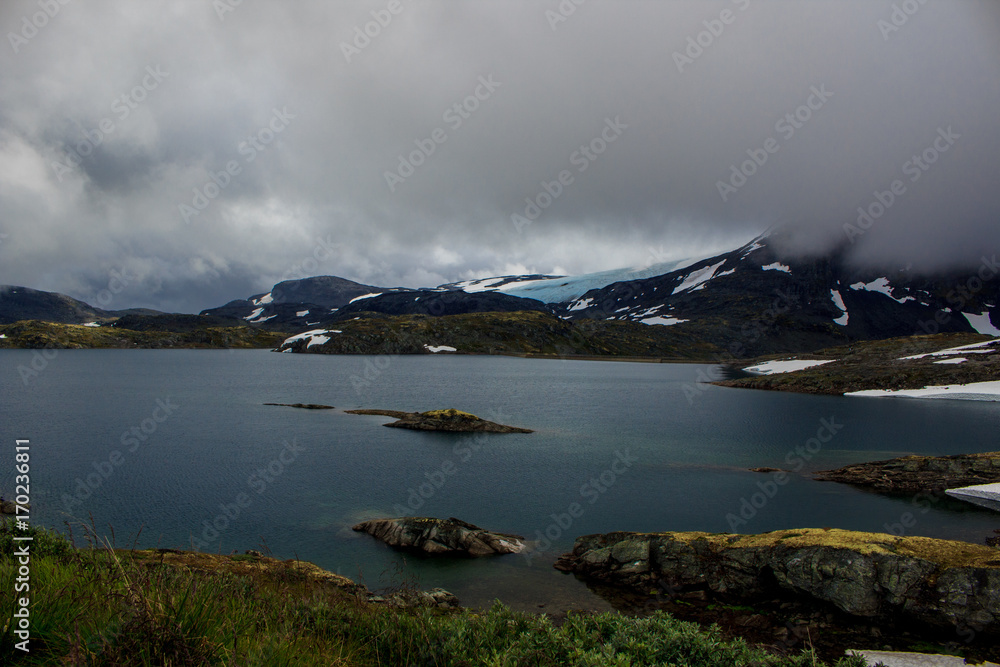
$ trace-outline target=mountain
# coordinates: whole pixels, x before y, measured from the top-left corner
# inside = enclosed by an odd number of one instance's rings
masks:
[[[110,321],[126,314],[147,315],[158,315],[159,311],[144,309],[130,309],[119,311],[108,311],[93,307],[86,303],[62,294],[42,291],[20,286],[0,285],[0,324],[8,324],[23,320],[40,320],[59,323],[76,324]]]
[[[739,248],[654,277],[624,281],[586,292],[579,299],[559,305],[558,315],[569,318],[632,321],[650,325],[676,327],[678,331],[697,332],[703,339],[726,349],[736,358],[777,352],[810,350],[854,341],[943,332],[976,332],[1000,336],[1000,283],[996,258],[983,258],[980,268],[930,276],[917,274],[906,268],[882,270],[856,268],[847,261],[845,248],[824,256],[803,258],[782,254],[773,237],[761,237]]]
[[[268,292],[203,311],[200,315],[171,315],[145,310],[105,311],[66,296],[19,287],[0,287],[0,325],[26,319],[75,324],[108,324],[132,331],[192,332],[211,327],[245,327],[283,333],[343,330],[348,322],[371,319],[377,323],[358,328],[359,337],[343,336],[343,343],[291,345],[288,350],[317,352],[341,349],[364,353],[385,348],[378,340],[378,322],[398,327],[409,328],[417,318],[454,317],[490,313],[510,316],[513,327],[542,326],[553,336],[512,347],[505,342],[512,334],[505,326],[494,333],[475,331],[476,327],[497,327],[497,317],[470,317],[456,322],[456,327],[435,330],[434,336],[450,331],[459,338],[450,342],[435,338],[430,347],[452,347],[466,351],[487,349],[533,351],[561,348],[576,354],[615,354],[676,356],[679,348],[697,341],[701,355],[715,349],[713,359],[808,351],[866,340],[935,333],[976,333],[1000,336],[1000,268],[995,257],[983,257],[978,267],[926,276],[907,267],[859,268],[850,263],[846,246],[824,255],[805,257],[783,253],[780,233],[762,236],[734,250],[709,257],[575,276],[513,275],[456,282],[429,289],[387,288],[367,285],[329,275],[279,282]],[[565,335],[576,339],[583,329],[576,327],[563,331],[559,322],[625,324],[630,326],[584,328],[599,342],[566,344]],[[512,313],[540,313],[545,318],[513,317]]]

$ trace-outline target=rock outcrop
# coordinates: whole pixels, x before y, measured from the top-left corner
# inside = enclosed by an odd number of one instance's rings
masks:
[[[716,534],[693,532],[639,533],[619,532],[578,537],[572,552],[561,557],[555,567],[593,580],[646,593],[656,585],[678,591],[699,590],[728,599],[751,601],[767,596],[788,596],[828,603],[853,616],[939,627],[966,627],[992,635],[1000,635],[1000,550],[968,543],[919,537],[905,537],[840,530],[805,529],[778,531],[756,535]]]
[[[1000,482],[1000,452],[987,452],[976,454],[945,456],[911,456],[852,465],[837,469],[817,472],[813,478],[820,481],[835,481],[870,488],[878,492],[903,494],[926,492],[942,492],[947,489]]]
[[[353,530],[367,533],[393,547],[416,550],[429,554],[441,554],[464,555],[475,557],[499,554],[520,553],[524,548],[523,537],[515,535],[492,532],[455,518],[445,519],[419,517],[368,520],[353,526]]]
[[[386,423],[385,426],[418,430],[457,432],[523,433],[532,433],[530,429],[508,426],[482,419],[469,413],[453,409],[439,410],[424,412],[408,412],[388,410],[366,409],[345,411],[350,414],[373,415],[381,415],[396,418],[396,422]]]

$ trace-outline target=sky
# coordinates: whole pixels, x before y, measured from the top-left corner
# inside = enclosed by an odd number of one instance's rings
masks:
[[[420,287],[476,277],[522,273],[573,274],[656,263],[732,249],[777,224],[794,229],[791,252],[821,252],[843,244],[858,262],[938,268],[977,262],[983,252],[996,252],[1000,211],[1000,4],[993,0],[679,0],[385,1],[353,2],[3,0],[0,10],[0,282],[65,293],[110,309],[141,306],[190,313],[258,293],[283,279],[332,274],[371,285]]]

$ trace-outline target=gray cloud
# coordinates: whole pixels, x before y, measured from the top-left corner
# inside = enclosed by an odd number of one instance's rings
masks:
[[[996,114],[1000,101],[1000,11],[994,1],[890,1],[586,2],[551,29],[558,2],[399,2],[399,12],[347,61],[343,48],[390,3],[279,3],[245,1],[220,17],[210,2],[68,2],[28,39],[12,39],[41,9],[35,1],[13,0],[0,6],[0,23],[8,42],[0,51],[0,228],[0,282],[55,290],[93,301],[116,269],[133,277],[111,307],[143,306],[192,311],[263,290],[284,277],[326,273],[380,285],[424,286],[480,275],[523,271],[576,273],[658,261],[728,248],[775,224],[796,224],[798,250],[817,250],[849,240],[843,229],[899,180],[903,191],[851,244],[858,261],[915,263],[933,268],[976,259],[984,247],[995,246],[1000,197],[994,184],[1000,145]],[[435,150],[391,191],[385,175],[422,145]],[[549,196],[553,200],[531,224],[514,225],[510,218]],[[196,207],[196,190],[215,197],[186,222],[179,206]],[[950,127],[953,141],[941,152],[933,142]],[[616,118],[620,134],[606,143],[600,136]],[[913,172],[913,159],[926,153],[936,161]],[[54,168],[75,150],[80,164]],[[84,138],[105,135],[91,152]],[[154,82],[147,66],[168,73]],[[587,158],[582,146],[604,151]]]

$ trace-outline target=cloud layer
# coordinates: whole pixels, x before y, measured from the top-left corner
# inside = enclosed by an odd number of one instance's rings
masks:
[[[2,3],[0,23],[8,38],[0,57],[0,283],[23,284],[92,300],[121,271],[128,282],[109,307],[145,306],[190,312],[263,290],[283,278],[326,273],[378,285],[426,286],[476,276],[517,272],[584,272],[670,259],[728,248],[775,224],[796,224],[799,250],[815,250],[850,241],[858,260],[940,266],[977,257],[997,240],[1000,82],[1000,10],[994,1],[678,2],[430,2],[140,2],[19,0]]]

